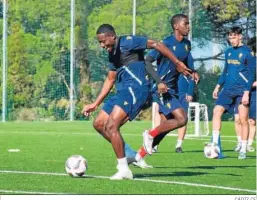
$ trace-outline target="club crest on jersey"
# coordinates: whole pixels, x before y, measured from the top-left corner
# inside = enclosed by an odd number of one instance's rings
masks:
[[[169,108],[171,108],[171,104],[169,103],[168,103],[165,105]]]
[[[131,40],[133,38],[131,36],[127,36],[126,39],[127,40]]]
[[[228,56],[231,56],[231,53],[229,51]]]
[[[189,50],[188,45],[185,45],[185,50],[188,51]]]
[[[125,100],[124,105],[128,105],[128,102],[126,101]]]
[[[243,54],[241,52],[239,55],[239,58],[242,58]]]
[[[176,50],[176,46],[173,46],[173,50],[175,51]]]

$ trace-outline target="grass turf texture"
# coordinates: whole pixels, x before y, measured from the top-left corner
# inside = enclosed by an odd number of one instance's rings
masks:
[[[174,149],[176,141],[176,137],[166,137],[161,144],[157,153],[147,157],[145,161],[155,167],[152,169],[142,169],[130,166],[136,180],[111,181],[107,178],[116,172],[116,159],[110,144],[94,131],[91,122],[10,122],[1,124],[0,137],[0,194],[43,193],[88,194],[253,194],[256,189],[256,153],[248,153],[247,160],[237,160],[238,154],[232,150],[236,144],[236,137],[230,138],[231,137],[222,138],[223,150],[226,158],[221,160],[209,159],[204,158],[203,153],[204,142],[208,142],[210,137],[190,139],[186,139],[183,144],[183,149],[186,153],[180,154],[175,153]],[[89,168],[86,175],[98,177],[72,178],[65,174],[64,165],[67,158],[74,154],[79,154],[85,157],[88,161]],[[142,131],[151,126],[151,122],[133,122],[125,125],[122,130],[125,141],[131,145],[136,151],[142,143]],[[222,136],[235,136],[234,130],[234,126],[232,122],[223,122]],[[22,174],[11,171],[57,173],[55,174]],[[20,152],[8,152],[8,149],[20,149]],[[11,172],[6,173],[7,170]]]

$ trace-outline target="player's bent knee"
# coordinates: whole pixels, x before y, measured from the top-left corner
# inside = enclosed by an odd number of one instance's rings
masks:
[[[109,119],[107,123],[106,124],[105,128],[108,134],[111,135],[115,132],[116,128],[114,127],[116,127],[114,121]]]
[[[240,119],[240,124],[243,125],[248,125],[248,120],[244,118],[242,119]]]
[[[256,125],[256,121],[253,119],[249,119],[249,123],[251,126],[255,126]]]
[[[99,132],[102,132],[104,128],[104,122],[103,121],[98,119],[99,118],[96,118],[93,123],[93,126],[95,129],[96,130]]]
[[[188,120],[187,116],[183,116],[183,117],[178,118],[178,126],[179,128],[185,126],[186,125]]]

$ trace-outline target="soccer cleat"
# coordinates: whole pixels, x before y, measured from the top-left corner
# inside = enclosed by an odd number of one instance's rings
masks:
[[[239,160],[246,159],[246,153],[242,152],[240,152],[238,158]]]
[[[183,153],[183,151],[181,147],[178,147],[175,149],[176,153]]]
[[[234,149],[234,151],[239,152],[241,148],[241,144],[239,142]]]
[[[143,145],[146,152],[150,155],[152,155],[152,151],[153,137],[149,135],[149,131],[147,129],[143,134]]]
[[[158,149],[158,145],[154,146],[152,149],[152,153],[157,153]]]
[[[251,145],[247,145],[247,151],[250,152],[254,152],[255,150]]]
[[[133,179],[133,175],[130,169],[129,168],[125,169],[120,169],[119,166],[117,166],[118,172],[112,176],[111,175],[110,180],[118,180],[129,179]]]
[[[142,157],[139,161],[135,162],[132,163],[134,164],[132,165],[137,166],[143,169],[148,168],[153,168],[153,166],[147,164],[143,158]]]

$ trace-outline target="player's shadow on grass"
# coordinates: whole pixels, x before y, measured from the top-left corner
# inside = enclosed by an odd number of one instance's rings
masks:
[[[222,150],[222,152],[233,152],[238,153],[236,152],[232,149],[224,149],[226,150]]]
[[[238,159],[238,156],[237,155],[233,156],[226,156],[225,154],[225,158],[234,158]],[[256,159],[256,156],[248,156],[248,154],[246,159]]]
[[[175,172],[173,173],[159,173],[143,174],[136,174],[135,173],[134,178],[140,178],[155,177],[166,177],[181,176],[195,176],[209,174],[205,172]]]
[[[201,150],[193,150],[191,151],[183,150],[183,153],[177,153],[174,151],[165,151],[157,152],[154,154],[168,154],[172,153],[182,155],[188,153],[196,153],[200,152],[203,153],[203,149]]]
[[[248,166],[248,165],[232,166],[215,166],[211,165],[213,166],[198,166],[186,167],[184,168],[195,169],[209,169],[224,168],[238,168],[240,169],[245,168],[243,169],[250,168],[256,168],[256,166],[254,165]]]
[[[143,174],[136,174],[135,173],[134,178],[139,178],[156,177],[170,177],[179,176],[177,177],[182,176],[197,176],[210,174],[223,175],[236,176],[240,176],[242,175],[227,173],[228,174],[224,173],[226,174],[220,173],[216,173],[200,172],[175,172],[173,173],[159,173]]]

